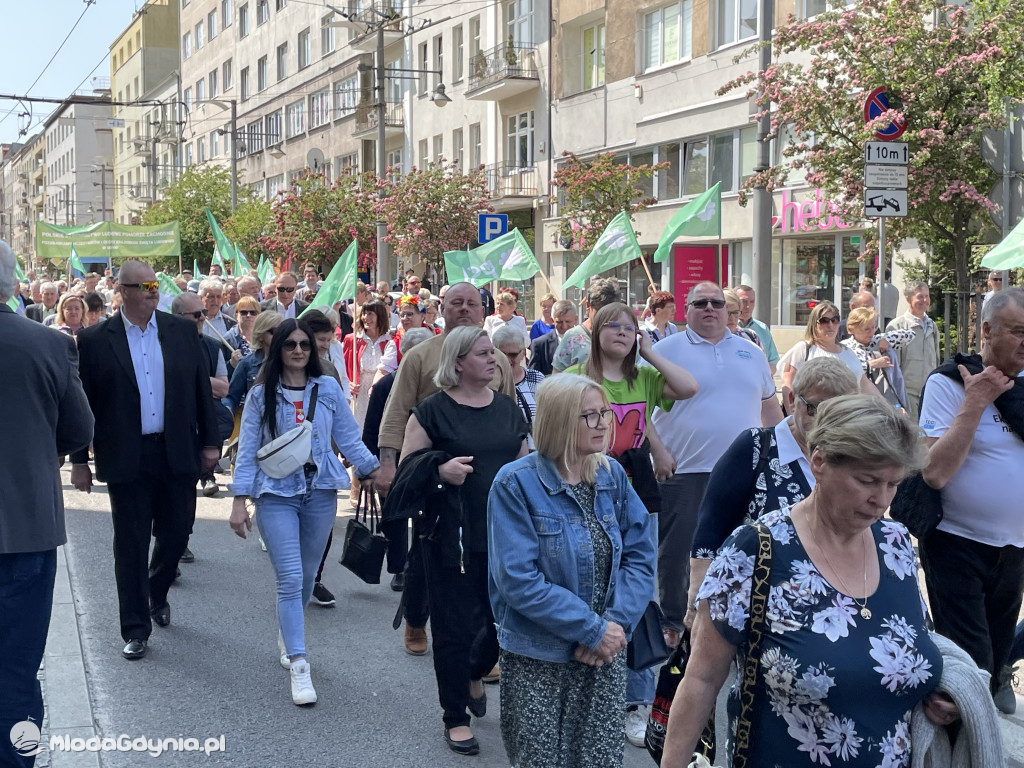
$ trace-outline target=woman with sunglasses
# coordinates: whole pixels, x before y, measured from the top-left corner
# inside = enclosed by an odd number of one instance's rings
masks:
[[[866,375],[856,355],[849,349],[838,342],[837,338],[839,329],[840,315],[838,308],[830,301],[822,301],[811,310],[803,339],[795,344],[780,360],[779,366],[783,388],[783,396],[786,400],[786,390],[790,388],[797,369],[801,364],[815,358],[825,356],[835,357],[845,364],[858,379],[860,392],[864,394],[880,394]]]
[[[258,302],[250,296],[242,296],[235,305],[235,316],[237,324],[226,333],[224,338],[234,349],[229,361],[229,366],[232,371],[237,367],[242,358],[252,353],[253,333],[256,320],[261,310]]]
[[[547,378],[538,389],[534,434],[537,450],[498,471],[488,498],[489,593],[500,646],[501,734],[510,763],[518,768],[612,768],[623,763],[623,728],[627,683],[626,646],[628,629],[636,626],[655,590],[656,524],[638,497],[622,467],[606,458],[615,428],[614,414],[601,386],[586,377],[565,373]]]
[[[242,418],[233,487],[234,499],[229,525],[243,539],[252,526],[246,502],[254,499],[261,533],[276,574],[280,664],[290,670],[292,703],[309,706],[317,701],[306,656],[303,611],[310,599],[321,558],[335,521],[338,489],[348,489],[349,479],[331,443],[355,466],[361,480],[371,480],[380,464],[359,440],[359,432],[338,381],[322,372],[314,334],[301,320],[285,319],[275,331],[267,358],[255,385],[247,396]],[[271,478],[260,469],[255,453],[264,445],[303,422],[310,411],[313,430],[311,455],[304,467],[281,479]]]

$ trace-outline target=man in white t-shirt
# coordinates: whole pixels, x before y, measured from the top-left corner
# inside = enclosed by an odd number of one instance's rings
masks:
[[[659,522],[659,546],[658,569],[660,600],[668,630],[681,631],[687,607],[688,557],[696,525],[698,508],[714,465],[741,431],[754,427],[775,425],[783,418],[769,364],[762,350],[745,338],[733,335],[727,328],[727,315],[723,290],[712,282],[702,282],[692,288],[686,300],[686,330],[659,341],[657,350],[670,361],[685,368],[698,380],[698,393],[690,399],[677,402],[669,413],[656,409],[653,419],[657,432],[676,461],[675,475],[661,485],[662,505]]]
[[[919,543],[936,630],[966,650],[980,667],[992,673],[993,692],[997,691],[1010,648],[1024,590],[1024,423],[1024,397],[1014,397],[1024,385],[1024,289],[1014,288],[997,293],[982,309],[982,371],[972,375],[962,364],[959,368],[962,384],[937,371],[928,378],[922,399],[920,422],[929,444],[930,462],[922,475],[930,486],[941,489],[943,517],[936,530]],[[1012,711],[1016,704],[1011,692],[996,699],[1001,709]],[[1016,392],[995,402],[1016,387]]]

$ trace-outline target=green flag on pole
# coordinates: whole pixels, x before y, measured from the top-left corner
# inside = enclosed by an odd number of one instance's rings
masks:
[[[71,245],[69,261],[71,267],[85,274],[86,269],[84,264],[74,248],[74,245]]]
[[[336,263],[309,306],[302,312],[300,316],[311,309],[323,307],[332,307],[338,301],[355,297],[357,277],[358,245],[357,240],[353,240]]]
[[[157,309],[169,313],[171,304],[175,296],[179,295],[181,291],[170,276],[161,272],[156,274],[159,284],[159,293],[160,297]]]
[[[200,280],[202,279],[202,275],[199,268],[198,259],[194,259],[193,270],[193,279]]]
[[[11,297],[6,303],[15,313],[20,313],[20,306],[17,299],[15,297]]]
[[[225,269],[225,259],[234,263],[236,260],[236,254],[230,242],[224,234],[218,224],[209,207],[205,207],[205,211],[210,225],[215,244],[215,249],[213,257],[212,264],[218,264]]]
[[[20,282],[24,282],[28,280],[27,276],[22,269],[17,259],[15,259],[14,270],[16,279]]]
[[[672,244],[679,236],[710,236],[721,237],[721,182],[718,182],[710,189],[687,204],[674,215],[663,232],[653,258],[654,262],[663,262],[669,258]]]
[[[275,276],[274,263],[269,259],[262,256],[263,262],[262,267],[258,267],[258,276],[262,285],[266,285],[274,280]]]
[[[565,282],[562,287],[576,286],[582,288],[587,279],[643,256],[627,213],[623,210],[609,223],[589,254]]]
[[[234,258],[232,270],[235,277],[240,277],[248,274],[252,268],[241,249],[235,243],[233,246],[235,256]]]
[[[212,256],[211,261],[211,267],[215,265],[221,267],[222,271],[225,269],[225,265],[224,260],[220,252],[219,248],[215,244],[215,249]]]
[[[1002,241],[986,253],[982,259],[981,266],[995,270],[1003,270],[1024,267],[1024,219],[1015,226]]]
[[[449,251],[444,254],[448,283],[467,282],[479,287],[493,280],[510,280],[521,281],[531,279],[540,269],[532,250],[519,229],[515,229],[471,251]]]

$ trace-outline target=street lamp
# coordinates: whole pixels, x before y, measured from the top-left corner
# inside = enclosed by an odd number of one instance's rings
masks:
[[[237,151],[235,145],[235,141],[237,133],[237,99],[226,100],[210,99],[194,101],[198,104],[211,104],[226,109],[230,108],[230,130],[232,141],[230,160],[231,188],[231,210],[235,210],[237,206]],[[224,131],[220,129],[218,133],[223,135]]]

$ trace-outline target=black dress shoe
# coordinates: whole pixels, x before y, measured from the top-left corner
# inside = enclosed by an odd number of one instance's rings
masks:
[[[170,623],[170,610],[169,603],[165,602],[160,608],[151,608],[151,618],[159,627],[167,627]]]
[[[391,590],[397,592],[402,592],[405,587],[405,574],[403,573],[394,574],[391,580],[390,585]]]
[[[141,659],[145,656],[147,649],[147,641],[139,639],[131,639],[125,646],[122,651],[124,658],[131,660]]]
[[[483,718],[486,714],[487,698],[486,691],[478,698],[473,698],[471,695],[468,700],[468,709],[476,718]]]
[[[479,743],[475,737],[460,741],[453,740],[449,734],[449,729],[445,728],[445,741],[450,750],[457,754],[467,756],[479,754]]]
[[[195,561],[195,557],[191,550],[187,546],[179,559],[179,562],[187,564],[193,563]]]

